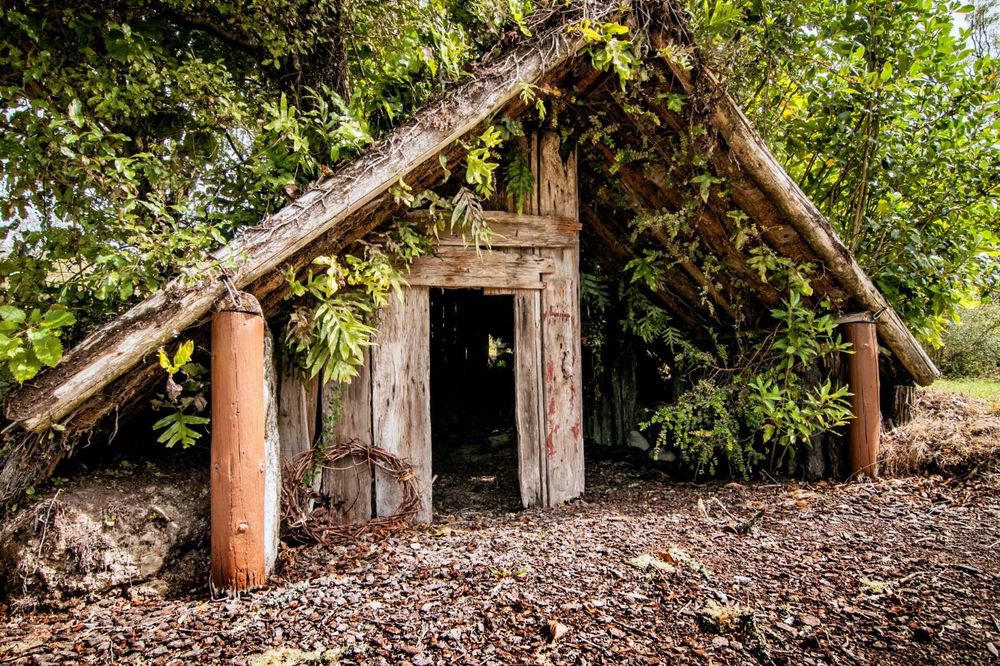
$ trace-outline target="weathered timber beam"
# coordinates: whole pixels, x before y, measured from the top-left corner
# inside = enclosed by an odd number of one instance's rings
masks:
[[[544,275],[554,272],[553,259],[532,254],[483,250],[479,254],[474,248],[440,247],[436,256],[420,257],[414,261],[406,278],[411,286],[459,288],[491,288],[544,289]]]
[[[844,288],[865,307],[880,314],[875,324],[883,340],[919,385],[929,385],[940,375],[936,366],[885,297],[874,284],[839,238],[828,221],[776,160],[733,99],[724,90],[711,72],[698,65],[689,71],[669,57],[663,57],[669,68],[688,93],[696,92],[695,77],[707,84],[714,94],[710,110],[711,120],[745,171],[778,208]],[[650,35],[653,45],[662,53],[670,53],[666,35],[655,33]]]
[[[483,211],[483,217],[486,221],[492,234],[490,238],[490,247],[498,248],[566,247],[576,242],[581,225],[577,221],[561,216],[545,216],[511,213],[503,211]],[[455,232],[442,234],[436,242],[437,245],[467,247],[472,241],[468,236]],[[429,211],[414,211],[407,215],[408,219],[425,220],[432,219]]]
[[[536,81],[574,55],[582,45],[580,39],[565,29],[577,16],[567,13],[565,19],[512,51],[507,57],[486,67],[427,106],[360,157],[349,162],[309,192],[215,254],[212,259],[232,273],[232,283],[240,289],[263,276],[427,160],[487,118],[519,93],[523,81]],[[73,409],[136,365],[144,356],[204,316],[226,292],[225,284],[216,279],[180,277],[112,322],[96,330],[65,356],[59,366],[10,396],[6,408],[7,418],[35,432],[64,419]]]

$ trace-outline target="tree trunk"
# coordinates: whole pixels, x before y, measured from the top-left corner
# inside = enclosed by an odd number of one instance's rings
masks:
[[[911,422],[914,417],[914,411],[917,394],[917,388],[912,385],[895,385],[893,388],[893,401],[887,425],[887,428],[894,428],[903,426]]]

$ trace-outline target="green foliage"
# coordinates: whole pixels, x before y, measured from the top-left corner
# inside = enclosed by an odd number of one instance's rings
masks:
[[[477,144],[469,148],[466,157],[466,183],[472,186],[479,195],[488,197],[494,192],[494,170],[499,166],[499,162],[493,161],[497,156],[497,149],[502,143],[501,133],[496,127],[491,125],[479,136]]]
[[[191,359],[194,349],[194,343],[192,339],[180,344],[172,359],[163,348],[159,348],[158,355],[160,367],[167,371],[168,374],[172,376],[182,369]]]
[[[160,419],[153,424],[153,430],[163,430],[157,441],[169,449],[179,444],[186,449],[195,444],[203,434],[191,426],[206,425],[210,423],[210,418],[185,413],[181,411],[175,411]]]
[[[587,52],[594,67],[602,71],[614,71],[623,90],[626,88],[627,82],[635,77],[639,69],[640,62],[633,43],[624,37],[630,33],[628,27],[617,22],[595,23],[586,18],[576,27],[588,45]]]
[[[449,79],[457,78],[467,62],[511,25],[527,31],[532,2],[474,3],[410,0],[391,2],[320,0],[263,0],[247,3],[188,1],[111,3],[38,0],[0,7],[0,95],[5,128],[0,134],[0,279],[6,304],[26,313],[63,307],[77,315],[79,326],[61,328],[63,341],[113,316],[180,273],[200,273],[208,255],[244,227],[257,223],[410,113]],[[58,338],[46,335],[35,350],[30,343],[8,347],[0,369],[0,386],[29,377],[56,355]],[[467,170],[475,190],[492,187],[493,149],[486,136]]]
[[[700,43],[713,45],[708,55],[781,161],[830,221],[892,304],[925,341],[937,345],[946,326],[962,308],[970,306],[1000,282],[1000,181],[996,176],[1000,155],[1000,120],[998,114],[1000,71],[981,24],[989,15],[952,0],[905,0],[889,3],[815,1],[760,3],[744,0],[690,0]],[[972,25],[961,29],[955,24],[963,14],[971,19]]]
[[[205,410],[208,404],[203,394],[207,383],[201,378],[208,372],[205,367],[192,361],[195,348],[193,340],[188,340],[179,344],[172,356],[163,348],[158,351],[159,363],[167,374],[165,392],[152,401],[153,408],[160,410],[171,410],[168,414],[155,422],[152,427],[154,431],[162,431],[157,441],[170,449],[179,444],[182,448],[186,449],[197,443],[203,434],[197,427],[210,424],[210,418],[197,415]],[[180,375],[180,383],[174,378]]]
[[[508,161],[504,173],[504,182],[507,194],[514,198],[517,213],[523,213],[525,200],[534,189],[534,178],[529,164],[521,151],[513,151],[513,157]]]
[[[333,257],[317,257],[302,279],[291,273],[285,275],[290,287],[290,297],[300,299],[291,314],[284,338],[286,346],[299,366],[310,376],[320,376],[323,382],[349,383],[363,363],[365,349],[372,345],[375,331],[370,319],[377,309],[385,306],[392,294],[402,299],[402,289],[406,284],[403,270],[412,260],[428,251],[430,242],[409,225],[402,222],[378,244],[362,243],[363,256],[348,254],[340,259]]]
[[[611,301],[609,290],[605,280],[596,275],[580,271],[580,295],[583,308],[590,317],[599,317],[609,308]]]
[[[62,306],[54,305],[44,312],[37,308],[33,309],[28,313],[12,305],[0,305],[0,361],[15,381],[22,383],[34,377],[43,366],[55,367],[62,355],[61,331],[73,325],[75,321],[74,315]]]
[[[819,314],[815,306],[807,305],[804,298],[814,292],[808,278],[813,269],[756,247],[751,263],[764,280],[787,292],[781,307],[770,312],[774,328],[739,336],[732,360],[725,344],[710,350],[689,341],[675,325],[669,313],[651,302],[636,286],[655,291],[663,285],[654,268],[663,260],[648,253],[627,266],[625,327],[649,345],[662,343],[672,354],[660,367],[663,377],[681,377],[688,386],[674,401],[654,407],[642,428],[656,428],[656,455],[668,447],[677,450],[680,460],[696,475],[714,475],[724,463],[730,474],[749,477],[765,459],[773,470],[803,446],[810,446],[816,436],[845,425],[851,417],[847,386],[836,387],[829,381],[814,384],[805,379],[808,370],[829,356],[850,351],[837,334],[837,322],[830,314]],[[820,302],[820,309],[830,305]]]
[[[940,370],[949,378],[973,378],[1000,379],[1000,302],[993,301],[963,313],[962,320],[949,325],[943,336],[943,345],[938,351],[936,359]]]
[[[379,289],[390,274],[383,266],[371,266],[353,256],[347,256],[355,261],[345,267],[335,258],[318,256],[313,265],[323,269],[318,271],[309,269],[303,281],[297,280],[293,274],[288,277],[292,295],[299,297],[309,295],[315,304],[311,307],[297,306],[291,315],[285,338],[286,346],[309,376],[321,376],[323,382],[335,381],[344,384],[357,374],[357,367],[363,364],[365,348],[371,345],[375,329],[364,322],[373,309],[371,301],[364,292],[353,291],[341,294],[341,286],[348,282],[348,273],[352,265],[377,276],[372,288],[383,300],[387,294]],[[387,282],[399,285],[403,277],[390,266],[393,273]],[[380,254],[378,262],[385,256]]]
[[[738,389],[734,383],[720,385],[711,380],[701,380],[673,404],[656,409],[641,428],[658,427],[654,456],[670,446],[679,450],[680,460],[697,475],[716,475],[718,465],[724,460],[734,473],[748,478],[756,465],[763,456],[752,446],[752,436],[747,440],[741,438],[742,424],[732,408]]]

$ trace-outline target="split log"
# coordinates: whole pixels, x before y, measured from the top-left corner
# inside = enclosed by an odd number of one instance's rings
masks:
[[[474,248],[442,247],[437,249],[436,256],[421,257],[414,260],[406,279],[411,286],[431,286],[445,288],[482,288],[486,287],[528,289],[542,289],[544,285],[543,278],[555,270],[552,258],[514,252],[486,251],[477,252]]]
[[[281,456],[282,464],[311,449],[316,438],[316,429],[319,401],[318,396],[319,388],[317,378],[305,378],[302,371],[295,367],[291,359],[286,355],[282,355],[280,362],[281,369],[279,381],[278,412],[277,418],[281,444]]]
[[[582,225],[575,219],[559,216],[542,216],[500,211],[483,211],[482,217],[488,223],[491,234],[490,248],[517,248],[560,247],[569,246],[576,241]],[[442,234],[436,242],[436,246],[454,246],[469,247],[471,239],[456,232]],[[406,216],[410,219],[422,220],[429,218],[429,211],[414,211]]]
[[[264,333],[264,389],[265,411],[265,486],[264,490],[265,512],[264,539],[265,573],[270,576],[276,562],[280,538],[281,516],[281,445],[278,424],[278,394],[279,388],[277,371],[275,361],[275,342],[269,329],[265,324]]]
[[[544,453],[544,436],[545,420],[543,411],[542,352],[541,294],[537,291],[518,291],[514,296],[515,417],[518,437],[518,476],[521,499],[523,508],[548,505],[547,479],[547,462]]]
[[[555,271],[547,277],[541,300],[542,332],[542,366],[544,394],[545,438],[547,504],[553,505],[578,497],[584,492],[583,408],[579,278],[579,239],[572,246],[554,249],[542,249],[537,252],[554,260]],[[577,161],[575,150],[564,160],[560,151],[561,144],[559,134],[545,133],[539,137],[537,190],[538,194],[537,212],[544,215],[559,215],[579,220],[579,204],[577,180]]]
[[[329,383],[323,387],[321,410],[323,415],[324,442],[342,444],[355,440],[367,446],[372,446],[371,350],[366,350],[363,365],[358,369],[359,373],[349,384]],[[321,481],[321,492],[328,503],[333,522],[340,524],[357,524],[369,521],[372,516],[372,470],[367,459],[357,456],[348,456],[339,460],[334,467],[328,467],[323,470]]]
[[[894,385],[892,388],[893,392],[891,409],[889,413],[889,427],[895,428],[903,426],[911,422],[914,418],[914,410],[916,405],[917,391],[916,387],[912,385]]]
[[[257,302],[245,293],[241,304],[216,311],[212,323],[212,433],[211,456],[211,585],[213,592],[240,593],[264,585],[267,577],[265,550],[266,537],[265,498],[266,475],[265,436],[266,414],[265,405],[264,336],[265,322]]]

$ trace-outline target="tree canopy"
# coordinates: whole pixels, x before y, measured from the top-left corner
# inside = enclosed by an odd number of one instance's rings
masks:
[[[528,31],[531,0],[482,1],[258,0],[246,4],[186,0],[121,0],[109,3],[32,0],[0,8],[0,88],[5,122],[0,134],[0,222],[4,295],[0,299],[0,382],[23,381],[59,359],[64,342],[157,289],[166,279],[193,267],[200,258],[274,210],[402,119],[478,56]],[[726,0],[690,2],[689,8],[700,42],[780,158],[841,233],[878,284],[924,339],[934,343],[959,306],[973,303],[998,285],[997,175],[998,155],[997,66],[987,47],[970,48],[984,21],[960,32],[954,18],[967,10],[944,0],[907,0],[873,5],[863,2]]]

